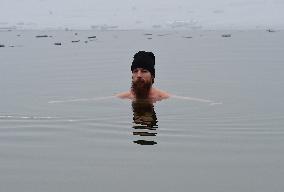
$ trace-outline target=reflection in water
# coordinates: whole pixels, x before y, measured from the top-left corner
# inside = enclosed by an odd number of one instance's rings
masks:
[[[157,133],[155,132],[158,127],[157,122],[157,118],[156,114],[154,110],[154,106],[152,102],[145,100],[140,100],[136,101],[132,101],[133,118],[133,123],[134,123],[133,127],[135,130],[133,131],[133,135],[136,135],[142,137],[151,137],[156,136]],[[138,140],[134,141],[134,143],[142,145],[154,145],[158,143],[152,140],[140,139],[142,140]]]

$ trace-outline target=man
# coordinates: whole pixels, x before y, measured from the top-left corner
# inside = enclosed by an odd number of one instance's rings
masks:
[[[152,86],[154,82],[155,74],[155,57],[153,53],[151,52],[140,51],[134,55],[134,58],[131,66],[132,76],[132,84],[131,89],[130,91],[118,94],[116,96],[120,98],[125,99],[137,100],[141,99],[145,100],[158,101],[169,98],[170,94],[167,93]]]

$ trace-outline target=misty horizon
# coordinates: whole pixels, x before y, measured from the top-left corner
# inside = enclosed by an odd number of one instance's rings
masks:
[[[207,0],[198,1],[196,0],[190,2],[185,0],[171,1],[157,1],[153,3],[148,0],[143,1],[139,0],[127,0],[122,3],[118,3],[111,0],[106,1],[98,0],[94,1],[88,0],[82,2],[75,0],[58,2],[54,0],[28,0],[24,1],[10,0],[2,0],[0,11],[0,29],[11,27],[19,29],[38,29],[51,28],[62,29],[66,28],[83,29],[179,29],[201,29],[243,29],[266,28],[271,28],[284,29],[284,23],[281,21],[284,16],[282,11],[284,8],[284,2],[277,0],[231,0],[227,1],[223,0],[218,0],[213,3]]]

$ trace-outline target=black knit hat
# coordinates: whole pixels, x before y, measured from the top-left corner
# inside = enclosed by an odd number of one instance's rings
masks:
[[[131,70],[133,73],[133,70],[137,68],[141,68],[145,69],[149,71],[154,78],[155,76],[155,56],[152,52],[140,51],[134,55],[134,59],[131,66]]]

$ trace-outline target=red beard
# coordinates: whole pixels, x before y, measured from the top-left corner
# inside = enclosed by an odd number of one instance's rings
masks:
[[[132,81],[132,84],[131,89],[137,99],[148,99],[149,94],[152,84],[151,82],[146,82],[142,79],[139,79],[135,81]]]

